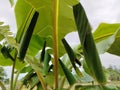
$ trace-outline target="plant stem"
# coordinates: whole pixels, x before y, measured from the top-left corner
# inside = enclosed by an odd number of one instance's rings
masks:
[[[1,90],[6,90],[6,88],[2,82],[0,80],[0,87],[3,89]]]
[[[36,71],[36,73],[38,77],[39,81],[40,81],[43,88],[43,90],[47,90],[46,86],[40,73],[38,72],[40,71]]]
[[[59,0],[53,0],[53,34],[54,40],[53,38],[54,42],[54,71],[55,85],[55,89],[58,88],[58,12],[59,4]]]
[[[13,86],[13,89],[16,90],[16,86],[17,82],[20,72],[21,71],[18,71],[15,78]]]
[[[22,90],[23,84],[24,83],[22,83],[19,88],[18,90]]]
[[[10,86],[10,90],[14,90],[13,87],[14,75],[14,73],[16,62],[17,55],[17,51],[16,50],[15,57],[13,63],[11,76],[11,81]]]

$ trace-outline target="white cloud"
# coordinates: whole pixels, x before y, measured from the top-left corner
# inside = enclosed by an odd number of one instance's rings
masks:
[[[107,53],[100,55],[100,56],[103,66],[107,67],[111,66],[109,65],[116,66],[118,68],[120,68],[120,57],[118,56],[113,55],[108,53]]]

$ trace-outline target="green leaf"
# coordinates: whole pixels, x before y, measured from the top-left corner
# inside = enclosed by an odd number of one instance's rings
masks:
[[[24,28],[26,28],[27,24],[25,23],[29,22],[30,17],[32,14],[30,10],[33,8],[37,8],[35,9],[40,13],[40,17],[38,19],[38,23],[36,25],[35,29],[34,34],[40,35],[42,37],[48,39],[46,40],[47,42],[47,46],[53,47],[53,39],[52,34],[53,36],[52,31],[53,31],[52,22],[52,1],[50,0],[45,1],[43,0],[35,0],[37,1],[31,0],[25,0],[28,2],[26,2],[23,0],[18,0],[18,1],[15,8],[16,17],[17,21],[18,31],[17,36],[17,40],[19,40],[21,35],[22,35],[22,32],[24,32]],[[61,40],[66,34],[74,30],[76,30],[76,28],[75,24],[72,10],[71,5],[74,5],[80,1],[76,0],[60,0],[59,11],[58,20],[59,18],[58,33],[58,42],[59,52],[59,56],[63,55],[64,53],[64,51]],[[61,51],[62,48],[62,53]]]
[[[30,90],[31,90],[38,84],[40,84],[39,80],[35,72],[32,71],[34,70],[30,71],[27,75],[26,74],[24,78],[22,78],[22,80],[23,84],[27,86],[28,84],[30,86]]]
[[[20,48],[18,54],[18,56],[20,60],[24,60],[25,55],[28,47],[29,45],[29,43],[31,39],[34,29],[35,26],[38,18],[39,14],[38,12],[35,12],[32,19],[28,28],[24,34],[20,43]]]
[[[38,84],[40,84],[39,80],[37,76],[38,75],[34,75],[29,79],[30,81],[30,90],[31,90]]]
[[[77,59],[74,52],[65,39],[62,39],[62,41],[66,50],[69,57],[72,65],[76,72],[79,76],[82,76],[82,74],[78,68],[75,64],[77,61],[77,64],[81,65],[80,64],[79,60],[77,60]]]
[[[108,50],[107,52],[115,55],[120,56],[120,45],[119,41],[120,43],[120,38],[118,37]]]
[[[83,67],[86,73],[90,75],[91,75],[91,73],[89,67],[87,65],[86,61],[84,60],[81,62],[83,63]]]
[[[17,25],[18,30],[17,33],[16,38],[17,42],[20,42],[21,38],[27,27],[28,26],[27,23],[30,23],[31,18],[33,15],[32,11],[33,13],[33,8],[28,4],[26,4],[25,0],[17,0],[17,2],[15,6],[15,13]]]
[[[1,52],[0,54],[0,59],[1,57],[0,61],[0,65],[3,66],[10,66],[14,63],[13,62],[10,58],[5,58]],[[16,62],[16,66],[15,69],[20,70],[27,64],[22,62],[20,62],[17,58]],[[9,55],[7,51],[8,56],[11,54],[13,57],[14,53],[14,49],[11,53],[9,52]],[[11,56],[10,55],[10,57],[11,57]]]
[[[43,67],[42,69],[42,64],[38,62],[40,61],[36,60],[37,59],[32,56],[28,56],[24,59],[28,62],[26,63],[29,63],[32,68],[36,71],[42,71]]]
[[[96,42],[99,42],[109,37],[115,33],[117,29],[118,30],[120,28],[120,24],[119,23],[115,24],[101,23],[98,27],[93,34],[94,38]]]
[[[1,50],[1,52],[5,58],[10,58],[13,62],[14,60],[14,59],[10,54],[10,52],[8,48],[4,46],[3,46]]]
[[[39,82],[37,85],[37,90],[43,90],[42,86]]]
[[[12,60],[8,58],[7,60],[2,54],[1,52],[0,55],[0,65],[3,66],[8,66],[12,65]]]
[[[0,86],[2,90],[7,90],[5,86],[1,80],[0,82]]]
[[[105,85],[107,86],[94,85],[86,85],[84,86],[80,85],[76,85],[75,88],[75,90],[118,90],[120,89],[115,86],[109,86]]]
[[[70,62],[69,57],[67,53],[66,54],[65,53],[61,59],[65,65],[69,68],[72,66],[71,61]]]
[[[47,55],[45,57],[45,50],[46,46],[46,42],[45,40],[43,48],[41,53],[40,62],[44,61],[44,58],[48,57],[47,51],[46,53]],[[46,59],[45,58],[45,60],[46,60]],[[47,61],[48,61],[48,60],[47,59]]]
[[[43,66],[44,75],[47,75],[49,70],[49,62],[51,58],[51,57],[47,51],[46,51],[44,59],[44,68]]]
[[[54,74],[55,73],[51,72],[49,73],[43,78],[45,83],[49,85],[51,87],[53,87],[54,81]]]
[[[76,57],[72,49],[69,45],[65,39],[62,39],[63,44],[70,59],[72,66],[73,64],[74,69],[76,69],[75,61]]]
[[[99,25],[99,26],[93,34],[95,41],[97,44],[96,43],[98,51],[100,54],[107,52],[106,51],[113,53],[111,54],[115,54],[118,55],[115,53],[119,52],[119,49],[112,45],[118,45],[119,48],[118,42],[115,41],[119,40],[120,32],[120,24],[109,24],[103,23]],[[115,50],[117,52],[112,52]]]
[[[92,33],[91,32],[91,28],[88,20],[84,10],[80,3],[78,4],[74,6],[73,5],[73,10],[76,24],[78,31],[78,32],[80,39],[83,50],[84,55],[85,59],[86,62],[88,67],[89,67],[91,75],[101,84],[105,84],[106,83],[106,79],[104,74],[100,60],[95,44],[94,40],[93,39]]]
[[[21,71],[20,69],[20,73],[26,73],[31,71],[32,69],[32,67],[30,66],[25,66],[27,67],[23,67]]]
[[[69,70],[60,59],[59,62],[63,70],[63,72],[64,72],[67,79],[70,85],[74,85],[72,84],[76,83],[76,81],[74,77],[70,71]]]
[[[32,70],[26,74],[21,80],[25,86],[26,84],[27,86],[27,81],[31,79],[30,78],[35,74],[33,72],[35,71]]]
[[[60,88],[56,89],[52,89],[55,90],[70,90],[68,89],[63,88]]]
[[[20,70],[27,65],[25,62],[22,62],[18,59],[17,58],[15,69]]]
[[[83,72],[83,77],[80,78],[80,81],[85,83],[94,81],[94,79],[89,75],[85,72],[83,70],[82,74]]]
[[[35,56],[38,52],[38,51],[42,49],[45,41],[46,40],[38,35],[33,35],[30,42],[28,50],[28,53],[26,54],[33,56]]]
[[[18,44],[17,44],[13,34],[10,30],[9,25],[4,25],[4,23],[2,22],[0,22],[0,41],[4,40],[3,41],[3,45],[10,46],[11,46],[18,49]]]
[[[9,25],[2,25],[5,23],[1,22],[0,23],[0,41],[9,36],[12,35],[12,34],[9,29]]]
[[[48,5],[52,4],[52,1],[50,0],[45,1],[43,0],[36,0],[38,1],[30,0],[26,0],[27,2],[28,3],[33,6],[33,7],[38,8],[45,6],[53,8],[52,7]],[[78,3],[80,1],[78,0],[64,0],[64,3],[70,6],[72,6]],[[60,1],[63,2],[63,0]],[[40,4],[40,2],[41,2],[41,3]]]
[[[0,22],[0,25],[4,24],[4,22]]]
[[[9,1],[12,7],[14,4],[14,0],[9,0]]]

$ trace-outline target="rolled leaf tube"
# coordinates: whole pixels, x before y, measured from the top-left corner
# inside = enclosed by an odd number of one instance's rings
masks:
[[[24,58],[26,54],[27,49],[29,45],[29,43],[31,39],[33,32],[35,26],[38,18],[39,14],[38,12],[35,12],[32,19],[28,28],[24,34],[20,43],[20,47],[19,51],[18,56],[20,60],[24,60]]]
[[[72,74],[69,70],[60,59],[59,62],[63,70],[63,72],[64,72],[67,79],[70,85],[72,85],[76,83],[76,80]]]
[[[41,53],[40,62],[43,62],[45,57],[45,50],[46,46],[46,42],[45,40],[43,48]]]
[[[64,38],[63,37],[62,41],[65,48],[67,52],[71,62],[74,68],[76,69],[75,60],[76,58],[74,53],[72,49]]]
[[[46,51],[44,59],[44,65],[43,72],[44,70],[44,75],[47,75],[49,71],[49,62],[51,58],[51,57],[47,51]]]
[[[76,65],[75,63],[77,63],[79,66],[80,64],[79,60],[76,62],[77,59],[74,53],[74,52],[70,46],[64,38],[63,37],[62,41],[66,50],[71,62],[73,67],[78,75],[81,76],[82,76],[82,72],[80,72],[80,71]],[[78,63],[79,61],[79,65]]]
[[[87,65],[89,68],[91,75],[101,84],[105,84],[106,82],[106,78],[104,74],[100,60],[95,44],[91,31],[91,28],[88,20],[84,10],[81,4],[80,3],[74,6],[73,7],[73,11],[76,24],[78,31],[78,32],[80,39],[83,50],[84,55],[86,63],[87,63]]]

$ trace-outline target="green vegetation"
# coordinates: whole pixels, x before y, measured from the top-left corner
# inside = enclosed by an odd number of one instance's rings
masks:
[[[110,66],[105,70],[107,70],[109,74],[108,79],[111,81],[120,81],[120,69],[117,69],[116,66]]]
[[[119,90],[120,87],[112,85],[109,85],[108,79],[112,81],[113,80],[119,80],[117,75],[120,75],[116,71],[110,68],[106,70],[103,69],[99,56],[99,54],[102,54],[106,52],[120,56],[120,47],[119,43],[120,37],[120,24],[108,24],[104,23],[100,24],[96,31],[92,33],[90,24],[83,7],[78,0],[44,0],[46,1],[40,0],[17,0],[15,7],[15,12],[17,27],[17,33],[15,38],[10,30],[8,25],[4,25],[1,21],[0,24],[0,42],[1,40],[0,49],[1,50],[0,57],[0,65],[7,66],[12,65],[12,70],[10,86],[10,90],[25,90],[22,88],[26,87],[28,90],[32,90],[36,88],[36,90]],[[65,39],[65,35],[76,30],[78,32],[81,44],[79,44],[75,47],[70,46],[68,42]],[[19,81],[18,78],[21,73],[26,73],[24,77]],[[14,4],[14,0],[10,0],[12,6]],[[112,77],[113,74],[116,75],[117,78]],[[5,90],[5,86],[3,84],[2,88]],[[109,73],[110,76],[105,75]]]
[[[4,85],[4,84],[8,84],[9,83],[9,79],[7,79],[7,77],[5,76],[7,76],[3,68],[4,67],[0,67],[0,87],[4,90],[6,90],[5,86]]]

